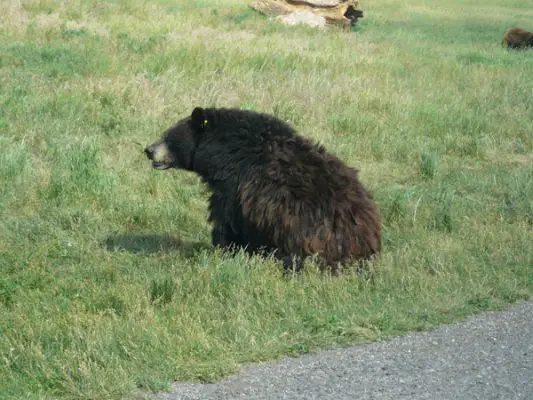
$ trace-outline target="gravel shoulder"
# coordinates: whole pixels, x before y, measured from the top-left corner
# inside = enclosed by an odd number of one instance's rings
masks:
[[[431,399],[445,400],[468,399],[493,400],[533,399],[533,301],[516,304],[503,311],[485,312],[450,325],[442,325],[431,331],[414,333],[384,341],[345,348],[322,351],[295,358],[285,358],[277,362],[247,365],[241,368],[240,374],[211,384],[179,383],[173,385],[171,392],[159,393],[151,396],[155,400],[268,399],[359,399],[408,400]]]

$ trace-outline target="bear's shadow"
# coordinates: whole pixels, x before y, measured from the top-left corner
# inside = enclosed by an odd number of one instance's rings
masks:
[[[104,246],[109,251],[117,251],[124,250],[133,253],[145,253],[145,254],[161,252],[170,252],[175,251],[180,253],[186,257],[192,257],[198,251],[211,248],[211,246],[205,243],[199,242],[184,242],[170,235],[146,234],[128,234],[123,234],[111,235],[104,240]]]

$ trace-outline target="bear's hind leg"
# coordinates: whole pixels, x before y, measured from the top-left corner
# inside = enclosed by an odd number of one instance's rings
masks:
[[[275,256],[281,264],[283,268],[283,273],[286,277],[297,274],[303,271],[304,260],[300,257],[286,254],[280,254],[276,251]]]
[[[237,236],[233,232],[230,227],[226,224],[215,224],[212,230],[211,235],[212,243],[213,247],[218,247],[222,248],[226,250],[233,250],[239,245]]]

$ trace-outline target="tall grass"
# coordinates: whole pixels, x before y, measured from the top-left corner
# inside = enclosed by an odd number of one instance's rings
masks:
[[[499,2],[446,0],[437,5],[418,0],[406,4],[393,0],[364,4],[365,16],[353,32],[283,26],[248,9],[246,0],[180,2],[174,0],[76,1],[29,0],[0,2],[0,255],[0,398],[43,399],[122,398],[137,392],[166,389],[173,379],[214,379],[236,371],[238,364],[425,329],[485,309],[497,308],[531,296],[533,289],[533,102],[533,52],[510,52],[500,47],[500,38],[507,26],[526,26],[533,16],[526,1]],[[308,262],[304,275],[286,280],[273,260],[237,254],[233,256],[211,249],[206,207],[207,189],[193,173],[152,171],[141,150],[162,131],[198,105],[248,108],[278,115],[361,171],[361,180],[373,193],[383,218],[383,251],[369,279],[350,273],[336,279],[318,274]]]

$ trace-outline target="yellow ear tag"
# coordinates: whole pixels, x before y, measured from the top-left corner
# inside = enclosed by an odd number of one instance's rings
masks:
[[[204,121],[204,126],[207,126],[208,125],[208,121],[206,118]]]

